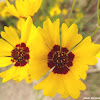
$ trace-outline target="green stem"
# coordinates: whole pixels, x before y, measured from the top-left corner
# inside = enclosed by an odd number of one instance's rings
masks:
[[[91,5],[94,0],[91,0],[89,3],[87,10],[86,8],[86,13],[89,11],[92,5]]]
[[[67,24],[70,18],[75,5],[76,1],[77,0],[74,0],[72,6],[71,10],[69,14]]]
[[[97,27],[93,33],[92,32],[91,39],[95,34],[100,28],[100,27]]]
[[[100,24],[99,19],[99,0],[97,2],[97,14],[98,26]]]

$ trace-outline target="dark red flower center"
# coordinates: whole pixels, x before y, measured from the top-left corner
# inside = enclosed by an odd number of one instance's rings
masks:
[[[67,54],[68,50],[69,51],[67,48],[63,48],[63,46],[60,51],[60,46],[56,45],[55,45],[51,51],[49,52],[48,57],[48,67],[52,68],[52,67],[56,66],[55,67],[53,70],[54,73],[61,74],[66,74],[68,72],[70,68],[68,67],[71,67],[73,64],[73,60],[75,56],[72,52],[71,52]]]
[[[29,54],[29,48],[25,46],[27,45],[24,43],[20,43],[22,44],[17,44],[13,50],[11,52],[11,57],[12,57],[11,61],[15,63],[14,66],[25,66],[27,64],[30,57]]]

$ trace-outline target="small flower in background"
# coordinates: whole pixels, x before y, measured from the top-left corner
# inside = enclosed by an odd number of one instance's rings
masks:
[[[75,12],[80,12],[80,9],[79,8],[75,8]]]
[[[50,12],[49,12],[51,17],[55,16],[56,15],[60,15],[61,14],[61,10],[59,6],[60,5],[56,5],[52,8],[51,8]]]
[[[41,21],[45,18],[41,15],[39,17],[40,22]]]
[[[76,18],[82,19],[83,17],[84,19],[84,15],[81,11],[80,13],[76,13]]]
[[[33,17],[34,15],[39,9],[42,3],[42,0],[15,0],[15,7],[14,4],[10,4],[8,0],[6,0],[7,6],[7,8],[10,14],[16,17],[21,18],[27,18],[29,16]]]
[[[86,87],[80,79],[82,79],[81,78],[85,80],[87,76],[86,72],[88,69],[88,65],[95,65],[97,62],[96,55],[99,51],[100,49],[100,45],[96,44],[93,43],[90,36],[87,37],[82,41],[82,38],[83,38],[81,34],[78,34],[78,29],[76,24],[73,24],[68,28],[66,24],[63,23],[61,29],[61,40],[60,39],[59,28],[60,24],[59,19],[52,23],[49,18],[44,22],[43,27],[43,29],[39,27],[37,29],[39,34],[37,35],[36,39],[32,41],[33,45],[32,48],[34,51],[32,55],[32,58],[33,60],[29,69],[29,73],[34,77],[34,79],[38,80],[44,75],[52,68],[53,69],[51,73],[42,81],[34,87],[34,88],[38,90],[42,88],[45,96],[50,96],[52,97],[56,95],[56,93],[57,93],[61,94],[64,99],[70,95],[72,98],[77,99],[80,95],[80,90],[85,90],[86,88]],[[70,50],[75,46],[76,46],[71,52]],[[61,41],[63,42],[61,44],[60,40]],[[83,42],[79,43],[81,41]],[[37,44],[37,45],[35,44],[36,42]]]
[[[0,73],[0,77],[3,78],[2,82],[6,82],[12,79],[15,80],[21,81],[21,80],[25,79],[29,75],[27,71],[30,65],[30,61],[32,61],[31,55],[32,51],[31,47],[33,46],[31,44],[33,37],[34,39],[34,35],[37,31],[36,32],[36,28],[37,27],[33,26],[33,22],[31,18],[29,16],[25,23],[24,21],[22,28],[21,29],[21,38],[18,37],[18,35],[14,29],[15,28],[10,27],[6,27],[6,25],[4,28],[5,32],[1,32],[1,37],[4,39],[0,39],[0,67],[5,67],[11,65],[12,67],[6,71]]]
[[[68,10],[65,8],[62,9],[62,14],[65,15],[69,14],[68,13]]]
[[[67,23],[68,27],[69,26],[73,23],[75,19],[74,18],[70,18],[69,21],[66,17],[64,20],[64,23]]]
[[[46,16],[45,20],[46,18],[46,21],[49,17],[50,19],[50,16]]]

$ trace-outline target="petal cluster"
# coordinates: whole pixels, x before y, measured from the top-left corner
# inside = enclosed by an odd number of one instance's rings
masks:
[[[39,9],[42,3],[42,0],[15,0],[15,7],[12,3],[11,5],[8,0],[6,0],[7,6],[7,10],[8,8],[9,13],[16,17],[21,18],[19,17],[23,18],[27,18],[28,16],[32,16],[30,17],[34,16],[34,15]]]

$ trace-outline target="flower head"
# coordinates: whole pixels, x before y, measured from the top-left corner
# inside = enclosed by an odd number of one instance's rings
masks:
[[[38,29],[38,33],[36,39],[32,42],[34,46],[32,46],[35,51],[33,52],[32,57],[33,61],[30,67],[29,72],[36,80],[40,79],[43,75],[45,75],[48,71],[52,69],[52,72],[41,82],[34,87],[36,89],[43,89],[44,95],[53,97],[57,93],[61,94],[64,99],[70,95],[73,98],[77,99],[78,98],[80,94],[80,90],[85,90],[86,88],[86,87],[80,79],[80,78],[85,79],[87,75],[86,72],[88,69],[88,65],[93,65],[97,63],[96,55],[100,47],[99,45],[95,44],[91,41],[91,37],[89,36],[86,38],[80,43],[79,43],[82,39],[82,35],[80,34],[78,34],[78,29],[76,24],[73,24],[68,28],[66,24],[62,24],[61,31],[61,35],[59,32],[59,28],[60,22],[59,24],[59,19],[52,23],[49,18],[44,22],[43,27],[43,29],[39,27]],[[71,52],[70,50],[75,46],[76,46]],[[37,43],[37,45],[35,44],[33,43]]]
[[[60,5],[55,5],[50,11],[50,16],[52,17],[56,15],[60,15],[61,14],[61,10],[59,6]]]
[[[22,17],[20,18],[27,18],[29,16],[33,17],[33,16],[39,9],[42,3],[42,0],[15,0],[15,7],[12,3],[11,5],[8,0],[6,0],[7,6],[9,13],[13,15],[14,16],[18,17],[18,18]]]
[[[63,8],[62,10],[62,14],[65,15],[67,15],[68,11],[66,8]]]
[[[30,65],[31,55],[32,50],[31,47],[32,47],[31,42],[34,37],[33,33],[34,34],[36,33],[36,29],[34,25],[33,27],[33,22],[31,18],[29,16],[25,22],[24,22],[22,27],[21,30],[21,38],[18,37],[18,35],[14,29],[15,28],[10,27],[6,27],[6,25],[4,28],[5,32],[1,32],[1,37],[4,39],[0,39],[0,67],[5,67],[11,65],[12,67],[6,71],[0,73],[0,77],[4,78],[3,79],[3,82],[5,82],[11,79],[17,80],[20,81],[25,78],[29,75],[27,71]]]

